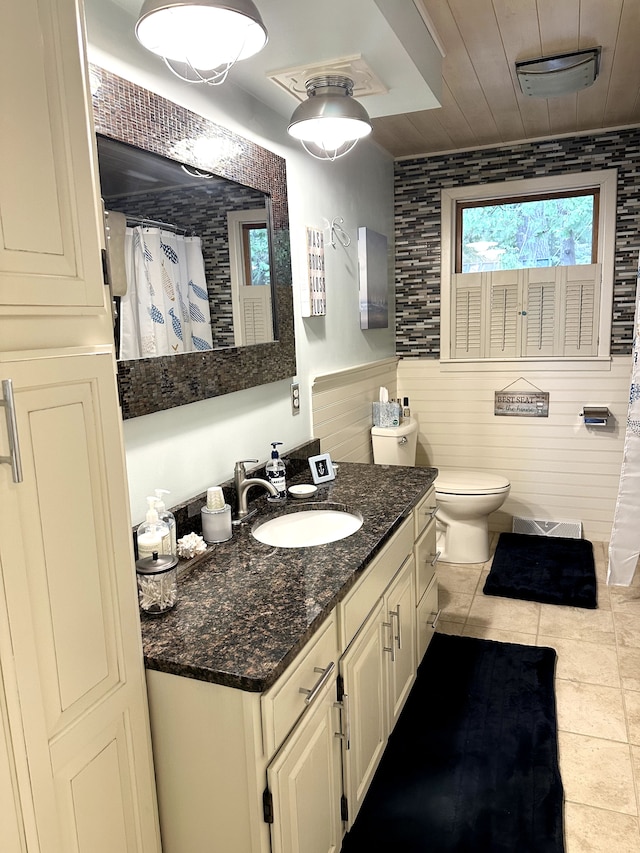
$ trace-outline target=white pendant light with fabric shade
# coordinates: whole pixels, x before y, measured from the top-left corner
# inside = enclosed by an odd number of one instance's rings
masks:
[[[318,159],[334,160],[350,152],[360,139],[369,134],[372,128],[368,114],[362,105],[353,98],[353,82],[350,78],[337,75],[317,76],[306,82],[307,100],[301,103],[293,113],[288,128],[289,134],[300,141],[307,152]]]
[[[186,82],[203,82],[215,85],[224,82],[230,69],[236,62],[254,55],[264,47],[267,41],[267,30],[253,0],[155,0],[144,0],[135,31],[137,38],[144,47],[163,58],[170,70]]]

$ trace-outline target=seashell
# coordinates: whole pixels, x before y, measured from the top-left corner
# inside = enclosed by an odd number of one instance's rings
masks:
[[[190,533],[180,538],[177,542],[177,556],[183,559],[190,559],[206,551],[207,546],[202,536],[195,533]]]

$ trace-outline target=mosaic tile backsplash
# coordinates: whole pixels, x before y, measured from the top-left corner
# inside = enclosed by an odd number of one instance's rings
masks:
[[[602,134],[571,137],[499,148],[401,160],[395,163],[395,229],[396,351],[398,356],[440,358],[440,265],[441,247],[440,192],[442,188],[618,168],[618,192],[611,351],[614,356],[630,354],[633,337],[637,261],[640,242],[640,129],[626,129]]]

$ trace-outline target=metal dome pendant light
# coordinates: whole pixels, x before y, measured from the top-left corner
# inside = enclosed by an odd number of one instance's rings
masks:
[[[253,0],[144,0],[135,30],[137,38],[144,47],[162,57],[168,68],[184,82],[218,85],[224,82],[230,69],[235,63],[259,52],[267,42],[267,30]]]
[[[293,113],[288,128],[288,134],[300,141],[307,152],[317,159],[334,161],[350,152],[359,140],[371,132],[372,127],[368,114],[362,105],[353,98],[353,82],[349,77],[325,75],[312,78],[306,82],[307,100],[301,103]]]

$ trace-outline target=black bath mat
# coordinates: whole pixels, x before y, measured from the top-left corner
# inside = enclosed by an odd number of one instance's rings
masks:
[[[557,761],[557,734],[554,686],[555,650],[436,634],[420,667],[416,681],[351,831],[346,835],[341,853],[526,853],[563,853],[563,790]]]
[[[592,609],[597,607],[596,578],[592,544],[588,540],[512,533],[501,533],[488,577],[483,590],[484,594]]]

